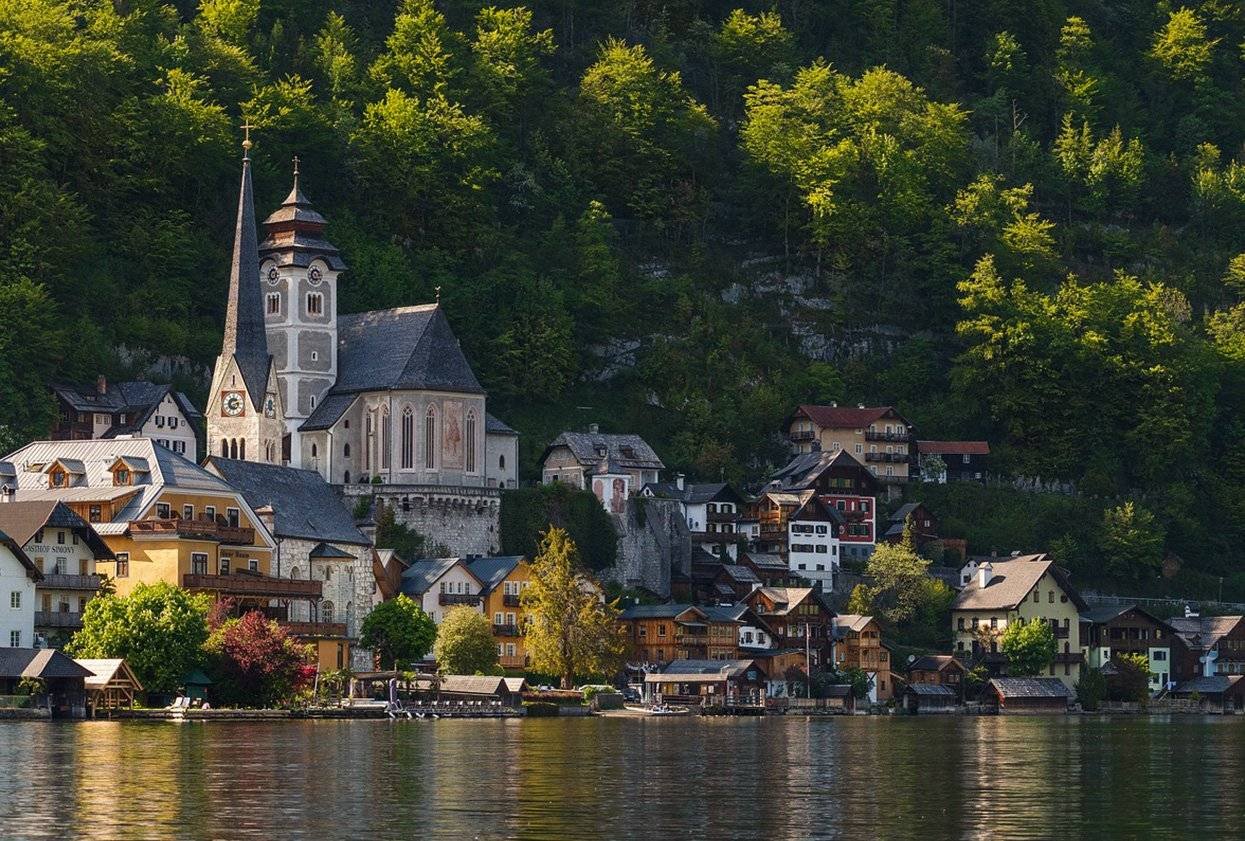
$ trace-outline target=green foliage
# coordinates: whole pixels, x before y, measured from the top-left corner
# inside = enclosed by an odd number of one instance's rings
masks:
[[[260,611],[251,611],[238,618],[227,619],[214,629],[203,645],[208,672],[214,682],[211,688],[213,700],[219,705],[270,708],[289,702],[294,692],[303,687],[314,672],[312,649],[295,641],[273,620],[267,620]]]
[[[1161,566],[1164,535],[1153,514],[1130,500],[1123,505],[1105,510],[1100,539],[1102,558],[1109,573],[1120,579],[1144,580],[1157,574]]]
[[[1107,678],[1107,695],[1111,700],[1146,704],[1150,697],[1150,666],[1148,658],[1142,654],[1121,654],[1113,658],[1112,662],[1117,673]]]
[[[501,549],[504,554],[535,557],[547,531],[552,527],[565,530],[576,546],[579,555],[588,569],[599,570],[612,566],[616,559],[617,534],[610,516],[592,492],[577,490],[565,484],[554,484],[503,491],[500,515]]]
[[[1023,623],[1015,622],[1009,624],[1002,634],[1000,647],[1007,660],[1007,675],[1012,676],[1033,676],[1045,673],[1053,660],[1057,650],[1057,646],[1053,631],[1048,623],[1038,620]]]
[[[124,658],[148,692],[170,692],[178,687],[185,676],[204,662],[203,645],[208,637],[207,617],[211,602],[206,594],[194,594],[165,582],[153,585],[139,584],[129,596],[101,595],[89,601],[83,615],[83,627],[74,636],[65,650],[72,656],[90,658]]]
[[[498,657],[497,645],[493,638],[490,620],[478,611],[469,607],[459,606],[448,611],[437,629],[433,653],[440,671],[444,674],[471,675],[478,673],[489,673],[497,663]]]
[[[865,589],[860,595],[860,604],[864,604],[866,594],[870,611],[878,614],[890,625],[901,625],[911,620],[930,598],[943,599],[943,594],[931,591],[927,584],[926,570],[930,562],[917,554],[912,542],[910,522],[905,528],[903,540],[899,544],[880,543],[866,563],[865,576],[873,582],[867,587],[860,585],[853,591],[852,600],[857,601],[857,590]]]
[[[421,659],[432,649],[438,631],[432,620],[417,603],[403,593],[395,598],[377,605],[365,618],[361,626],[360,645],[374,650],[382,668],[389,669],[402,666]]]
[[[1088,668],[1083,670],[1080,678],[1075,687],[1076,699],[1084,711],[1096,711],[1107,694],[1107,681],[1100,669]]]

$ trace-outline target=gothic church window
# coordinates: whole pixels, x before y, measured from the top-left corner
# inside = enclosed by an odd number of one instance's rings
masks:
[[[473,410],[469,410],[466,417],[465,426],[466,450],[466,471],[473,474],[476,470],[476,437],[475,433],[476,425],[476,417]]]
[[[414,428],[413,413],[410,407],[406,407],[403,412],[401,423],[401,436],[400,449],[401,469],[413,469],[413,444]]]
[[[382,469],[388,470],[391,465],[391,422],[389,412],[387,407],[383,407],[381,414],[381,446],[380,465]]]
[[[425,459],[425,469],[435,469],[436,433],[436,411],[434,406],[429,405],[425,419],[424,441]]]

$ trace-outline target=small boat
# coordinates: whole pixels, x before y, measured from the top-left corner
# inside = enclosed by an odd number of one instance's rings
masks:
[[[686,715],[690,713],[690,709],[683,707],[672,707],[665,704],[659,704],[649,707],[644,711],[651,716],[673,716]]]

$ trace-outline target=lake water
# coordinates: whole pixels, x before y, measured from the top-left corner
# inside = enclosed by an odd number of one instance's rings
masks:
[[[0,723],[0,838],[379,839],[455,838],[614,839],[655,837],[721,839],[1028,838],[1245,837],[1245,718],[1149,718],[869,717],[813,719],[776,717],[745,719],[577,719],[224,723]]]

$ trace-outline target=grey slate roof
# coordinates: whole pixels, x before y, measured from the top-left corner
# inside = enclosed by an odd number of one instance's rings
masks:
[[[255,411],[260,411],[265,398],[271,362],[267,344],[259,275],[259,264],[250,161],[244,156],[228,294],[221,357],[234,356]]]
[[[562,432],[546,449],[541,461],[545,460],[551,450],[560,446],[566,446],[582,465],[596,465],[603,459],[600,450],[604,449],[607,458],[622,468],[660,470],[665,466],[652,448],[638,435],[577,432]]]
[[[47,528],[59,528],[75,531],[85,542],[97,560],[112,558],[113,554],[92,527],[64,503],[53,499],[21,501],[16,501],[0,504],[0,531],[8,535],[20,546],[24,546],[32,540],[39,530]]]
[[[1072,693],[1059,678],[1051,677],[997,677],[990,680],[989,685],[996,689],[1003,698],[1070,698]]]
[[[954,658],[950,655],[924,655],[918,657],[908,665],[909,671],[939,671],[944,667],[954,662]]]
[[[433,304],[343,315],[338,318],[339,364],[338,378],[330,393],[336,395],[396,389],[435,390],[474,394],[484,394],[440,306]]]
[[[1239,675],[1217,675],[1213,676],[1199,676],[1179,684],[1171,691],[1175,694],[1184,695],[1196,692],[1200,695],[1219,695],[1232,689],[1245,676]]]
[[[924,683],[911,683],[906,687],[905,691],[919,696],[938,697],[948,697],[953,698],[957,695],[954,690],[947,686],[942,684]]]
[[[1049,571],[1079,610],[1088,607],[1067,580],[1065,575],[1045,553],[991,560],[992,578],[985,588],[980,587],[979,576],[974,575],[970,581],[958,595],[952,606],[952,610],[996,610],[1013,608],[1027,597],[1044,574]]]
[[[817,451],[796,455],[782,468],[770,476],[767,482],[767,488],[791,491],[806,490],[813,487],[821,474],[831,467],[851,467],[861,470],[873,480],[865,465],[844,449],[837,452]]]
[[[518,437],[519,433],[515,430],[491,414],[486,412],[485,433],[491,435],[505,435]]]
[[[454,566],[459,563],[459,558],[442,558],[438,559],[422,559],[411,563],[401,576],[401,592],[410,597],[420,597],[429,590],[434,583]]]
[[[908,515],[912,513],[919,507],[920,503],[909,502],[902,505],[889,517],[890,521],[899,523],[902,526]]]
[[[13,648],[0,648],[0,678],[10,678],[35,677],[47,679],[58,678],[85,678],[94,674],[57,650],[53,649]]]
[[[274,510],[274,537],[293,538],[356,545],[369,545],[370,541],[355,527],[354,520],[335,490],[316,472],[263,463],[220,458],[214,456],[205,461],[206,466],[242,494],[253,509],[270,505]]]
[[[102,437],[114,437],[139,431],[166,395],[170,395],[188,421],[193,422],[202,416],[184,393],[172,390],[171,385],[140,381],[127,381],[107,384],[103,395],[98,392],[96,384],[55,384],[51,386],[53,392],[77,412],[99,412],[113,414],[126,413],[134,416],[130,422],[114,425],[104,432]]]
[[[651,605],[631,605],[620,612],[620,618],[627,620],[654,618],[667,618],[672,619],[692,608],[703,613],[703,609],[687,603],[667,603]]]
[[[315,259],[320,258],[332,269],[339,272],[347,268],[337,248],[322,237],[327,221],[313,206],[299,186],[298,173],[296,169],[291,191],[278,209],[265,220],[264,225],[268,235],[259,247],[260,258],[271,259],[279,265],[306,267]]]
[[[486,594],[490,592],[504,580],[524,558],[523,556],[490,556],[473,559],[467,562],[468,569],[483,583],[482,592]]]
[[[312,413],[300,426],[300,431],[314,431],[330,429],[340,420],[356,399],[356,394],[345,394],[335,395],[330,393],[320,402]]]
[[[755,666],[755,660],[684,660],[672,660],[660,673],[651,673],[645,676],[645,683],[684,682],[712,682],[740,676],[748,669]]]
[[[755,573],[750,567],[733,564],[723,564],[722,568],[724,572],[737,582],[742,583],[760,583],[760,580]]]
[[[320,542],[308,554],[308,558],[325,559],[353,559],[354,555],[326,542]]]
[[[689,484],[680,489],[676,482],[647,483],[646,487],[655,497],[679,500],[685,504],[693,505],[719,501],[731,501],[742,504],[743,500],[730,484],[726,482]]]

